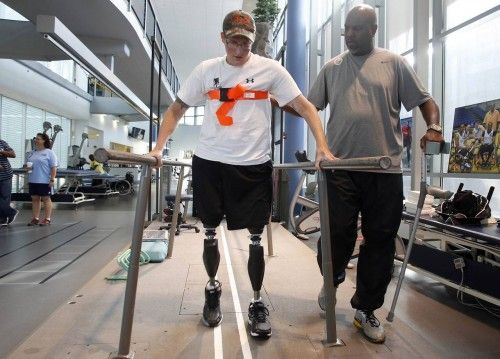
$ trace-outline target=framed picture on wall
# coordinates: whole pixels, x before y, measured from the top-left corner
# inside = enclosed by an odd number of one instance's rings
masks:
[[[411,166],[411,154],[412,132],[412,117],[408,117],[400,120],[401,122],[401,126],[403,137],[403,143],[402,164],[403,170],[410,170]]]
[[[449,158],[448,173],[500,173],[500,141],[499,128],[500,116],[500,99],[489,101],[476,104],[455,108],[453,127],[451,138],[451,149]]]

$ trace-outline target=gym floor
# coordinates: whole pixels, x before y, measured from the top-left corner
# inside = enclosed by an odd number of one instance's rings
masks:
[[[388,331],[386,342],[381,345],[369,343],[352,324],[354,312],[349,303],[355,284],[355,269],[349,270],[347,279],[337,292],[337,335],[347,345],[328,349],[321,344],[325,336],[325,319],[317,304],[317,295],[322,282],[315,259],[315,242],[298,240],[277,223],[273,223],[274,256],[268,256],[265,239],[266,264],[263,297],[270,310],[273,336],[266,341],[247,336],[246,319],[248,304],[252,291],[246,269],[249,242],[246,231],[228,231],[223,225],[217,228],[221,258],[218,276],[223,286],[221,305],[224,316],[221,326],[215,329],[205,327],[201,321],[206,276],[202,260],[203,232],[183,231],[175,239],[173,257],[160,263],[141,266],[135,309],[131,348],[137,358],[306,358],[335,357],[500,358],[500,320],[486,311],[460,304],[442,285],[409,270],[400,295],[394,322],[390,323],[385,320],[395,287],[396,278],[390,283],[384,307],[375,312]],[[105,279],[121,270],[114,257],[130,244],[135,201],[132,197],[115,197],[83,205],[76,210],[62,207],[55,209],[52,226],[45,227],[25,227],[30,218],[30,207],[23,208],[14,225],[0,230],[0,358],[107,358],[110,353],[118,349],[125,285],[125,281],[110,281]],[[155,228],[160,224],[154,221],[150,228]]]

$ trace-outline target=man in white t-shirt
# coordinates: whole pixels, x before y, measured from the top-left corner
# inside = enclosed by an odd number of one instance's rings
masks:
[[[330,151],[316,110],[301,93],[291,76],[278,62],[251,53],[250,49],[255,38],[255,24],[253,18],[246,12],[235,10],[225,16],[221,38],[227,52],[225,56],[204,61],[197,66],[180,88],[175,101],[164,114],[156,145],[151,154],[160,161],[163,147],[188,107],[206,101],[203,123],[198,144],[193,158],[192,167],[194,205],[205,228],[203,260],[209,279],[205,289],[205,305],[203,309],[203,322],[210,327],[218,326],[222,319],[220,307],[221,284],[216,278],[220,257],[216,236],[216,229],[225,214],[228,230],[248,229],[250,233],[248,271],[254,293],[248,312],[251,336],[267,338],[273,333],[268,318],[269,312],[260,295],[265,267],[263,248],[260,243],[263,230],[269,219],[272,199],[271,123],[271,100],[282,107],[287,106],[292,108],[306,120],[316,140],[316,162],[335,159]]]

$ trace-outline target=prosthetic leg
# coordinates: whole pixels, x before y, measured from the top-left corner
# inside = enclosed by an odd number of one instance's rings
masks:
[[[270,323],[268,319],[269,313],[268,309],[262,301],[260,293],[263,281],[265,269],[264,252],[263,248],[260,243],[261,241],[261,235],[263,231],[263,227],[258,228],[249,228],[251,244],[249,246],[248,272],[254,293],[254,297],[250,304],[248,311],[250,334],[255,337],[260,337],[267,338],[271,336],[272,332]]]
[[[215,228],[205,228],[206,239],[204,241],[203,262],[209,278],[205,290],[205,304],[203,310],[203,321],[206,326],[213,327],[218,326],[222,320],[223,317],[220,308],[221,284],[216,278],[216,276],[220,261],[220,254],[218,248],[218,242],[215,237],[216,233]]]

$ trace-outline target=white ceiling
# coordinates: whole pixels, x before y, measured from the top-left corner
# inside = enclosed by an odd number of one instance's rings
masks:
[[[245,0],[152,0],[153,6],[157,15],[167,46],[181,84],[196,65],[203,60],[224,55],[224,48],[220,40],[223,18],[227,12],[237,9],[241,9]]]

